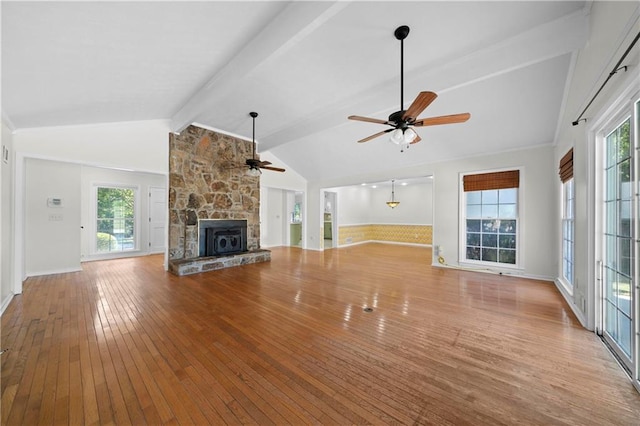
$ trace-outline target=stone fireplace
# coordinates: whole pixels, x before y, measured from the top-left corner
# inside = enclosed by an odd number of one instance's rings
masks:
[[[245,159],[252,156],[252,142],[191,125],[179,134],[170,134],[169,195],[169,270],[178,275],[183,275],[245,264],[270,260],[270,251],[260,249],[260,231],[259,214],[260,198],[259,177],[248,176],[245,172]]]

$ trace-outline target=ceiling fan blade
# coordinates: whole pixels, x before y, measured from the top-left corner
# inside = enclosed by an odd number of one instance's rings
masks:
[[[402,119],[407,121],[416,118],[437,98],[437,94],[433,92],[428,91],[424,91],[419,93],[417,97],[403,115]]]
[[[283,168],[274,167],[270,166],[260,166],[260,168],[267,170],[275,171],[280,172],[284,172],[287,171]]]
[[[413,125],[417,127],[447,124],[459,123],[466,122],[470,117],[470,113],[462,113],[458,114],[434,117],[418,119]]]
[[[352,115],[348,117],[348,119],[352,120],[382,124],[391,124],[387,122],[389,121],[384,120],[366,117]]]
[[[268,161],[260,161],[257,163],[260,167],[265,166],[273,164],[272,163]]]
[[[369,141],[380,136],[393,130],[395,129],[388,129],[383,131],[382,131],[367,137],[358,141],[358,143],[368,142]]]
[[[415,144],[421,141],[422,140],[420,136],[416,134],[416,138],[409,144]]]

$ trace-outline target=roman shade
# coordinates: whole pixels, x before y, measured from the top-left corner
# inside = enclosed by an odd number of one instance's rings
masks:
[[[573,176],[573,148],[572,148],[561,158],[559,166],[559,172],[560,178],[563,183],[574,177]]]
[[[463,179],[464,192],[499,189],[518,188],[519,186],[519,170],[512,170],[510,171],[505,171],[479,174],[469,175],[465,175]]]

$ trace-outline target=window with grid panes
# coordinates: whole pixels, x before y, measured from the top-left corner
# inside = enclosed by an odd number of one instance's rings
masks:
[[[562,229],[562,273],[564,279],[569,286],[573,287],[574,263],[574,191],[573,178],[563,183],[563,206]]]
[[[518,188],[508,188],[506,189],[497,189],[465,192],[466,204],[466,260],[507,264],[514,266],[517,262],[517,232],[518,228],[517,219],[518,208],[517,204]]]

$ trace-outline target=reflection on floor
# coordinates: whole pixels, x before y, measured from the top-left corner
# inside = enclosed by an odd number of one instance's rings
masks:
[[[333,240],[331,239],[324,239],[324,249],[333,248]]]

